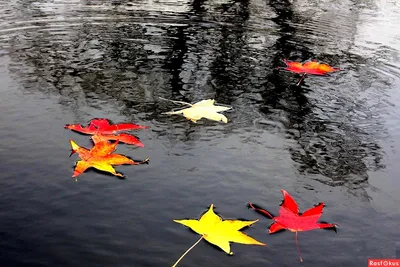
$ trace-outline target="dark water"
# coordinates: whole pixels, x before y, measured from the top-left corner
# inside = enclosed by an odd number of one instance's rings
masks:
[[[11,0],[0,3],[0,117],[2,141],[0,147],[0,266],[171,266],[199,237],[171,220],[185,218],[197,218],[212,203],[224,218],[256,219],[261,217],[245,207],[249,200],[277,212],[282,197],[280,188],[290,192],[303,210],[321,201],[327,202],[322,220],[340,224],[339,232],[316,230],[299,234],[300,249],[305,260],[300,266],[367,266],[367,258],[400,258],[399,218],[400,84],[400,4],[391,0],[351,1],[288,1],[282,0],[194,1],[25,1]],[[95,117],[106,117],[115,122],[131,121],[152,127],[137,133],[146,147],[118,146],[118,152],[140,159],[150,156],[150,165],[116,167],[128,177],[122,180],[92,171],[85,172],[76,183],[71,177],[76,156],[69,158],[69,138],[84,146],[90,146],[89,138],[66,130],[62,126],[68,123],[85,123]],[[246,233],[269,245],[265,247],[232,244],[233,258],[202,241],[178,266],[299,266],[293,233],[288,232],[269,236],[266,230],[271,221],[262,218]],[[234,110],[227,113],[230,123],[222,124],[202,120],[196,125],[181,117],[161,115],[177,106],[158,99],[159,96],[170,99],[193,102],[208,98],[234,106]],[[283,58],[301,61],[315,59],[345,69],[327,78],[308,77],[300,87],[295,86],[299,76],[274,70]]]

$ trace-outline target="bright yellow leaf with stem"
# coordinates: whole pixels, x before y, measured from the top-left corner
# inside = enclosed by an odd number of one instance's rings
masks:
[[[197,233],[201,235],[201,237],[192,247],[188,249],[176,263],[171,267],[175,267],[186,254],[196,245],[200,242],[203,238],[209,242],[219,247],[229,255],[233,255],[230,249],[230,242],[234,242],[244,244],[260,245],[264,246],[266,245],[239,231],[240,229],[252,225],[259,220],[250,221],[232,220],[224,220],[213,211],[213,203],[207,212],[203,214],[199,220],[194,219],[178,220],[173,220],[176,222],[184,225],[190,228]]]

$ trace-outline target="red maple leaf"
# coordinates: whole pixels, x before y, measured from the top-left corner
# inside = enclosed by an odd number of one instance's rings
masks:
[[[124,133],[119,133],[121,134],[113,135],[108,135],[100,134],[96,134],[91,137],[94,143],[96,144],[97,142],[106,141],[112,140],[120,142],[127,144],[135,145],[140,147],[144,147],[144,144],[136,137],[132,135]]]
[[[334,68],[328,65],[323,63],[319,63],[314,60],[315,61],[310,61],[306,62],[303,64],[299,62],[291,61],[289,61],[285,59],[283,59],[284,63],[288,66],[282,69],[292,72],[300,74],[302,74],[302,76],[298,82],[297,84],[298,86],[308,73],[309,74],[311,75],[328,76],[329,74],[330,73],[335,72],[340,70],[340,68]],[[278,67],[279,70],[282,67]]]
[[[143,129],[149,128],[149,126],[143,126],[135,124],[129,123],[110,124],[110,120],[101,118],[99,119],[92,119],[89,124],[89,125],[85,127],[79,124],[68,124],[64,126],[64,128],[86,134],[114,134],[120,131],[134,130]]]
[[[143,126],[135,124],[129,123],[110,124],[109,120],[101,118],[99,119],[93,119],[89,122],[88,126],[83,126],[79,124],[68,124],[63,127],[68,129],[85,134],[93,135],[92,139],[96,144],[96,141],[104,141],[113,140],[128,144],[136,145],[140,147],[144,147],[143,143],[141,143],[137,137],[133,135],[122,133],[114,135],[116,133],[120,131],[132,130],[145,129],[150,127],[148,126]]]
[[[324,203],[322,202],[312,208],[308,209],[303,213],[299,213],[298,205],[292,197],[285,190],[281,190],[284,198],[281,204],[279,211],[279,216],[275,216],[266,210],[257,205],[248,202],[248,207],[265,216],[275,221],[269,226],[269,233],[272,234],[286,229],[296,233],[295,240],[300,259],[303,262],[298,245],[298,232],[311,230],[316,229],[330,229],[336,231],[336,224],[332,224],[324,222],[317,222],[322,214],[324,206]]]

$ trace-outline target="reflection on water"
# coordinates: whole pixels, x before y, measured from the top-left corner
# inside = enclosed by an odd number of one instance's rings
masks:
[[[197,145],[238,135],[241,143],[256,144],[260,150],[272,147],[271,140],[263,139],[266,133],[285,138],[284,147],[289,154],[298,175],[304,179],[315,180],[330,187],[342,188],[362,201],[371,201],[369,179],[371,173],[385,169],[385,151],[382,144],[391,142],[384,116],[392,109],[390,93],[399,82],[400,72],[398,68],[400,36],[396,30],[400,9],[388,2],[371,5],[355,0],[339,1],[268,1],[248,0],[230,1],[180,0],[158,1],[154,0],[130,1],[21,1],[0,4],[0,57],[8,56],[9,61],[6,65],[11,78],[17,81],[24,93],[33,94],[40,93],[58,98],[60,104],[75,116],[77,122],[86,122],[95,111],[120,113],[130,120],[142,120],[152,124],[153,134],[169,148],[184,142],[182,155],[194,155]],[[187,123],[183,118],[161,115],[172,107],[170,103],[158,100],[159,96],[170,99],[192,102],[208,98],[233,106],[235,111],[228,113],[232,123],[225,125],[203,122],[198,125]],[[300,61],[316,59],[345,70],[328,77],[308,77],[301,86],[295,86],[298,77],[294,74],[277,71],[276,67],[282,65],[283,58]],[[375,33],[382,30],[375,25],[386,25],[381,37],[375,37]],[[227,172],[234,171],[234,167],[225,166]],[[238,162],[241,156],[233,156]]]
[[[358,99],[354,93],[344,92],[342,87],[335,90],[335,84],[328,86],[323,86],[324,90],[317,90],[308,92],[294,86],[289,86],[282,74],[270,73],[270,80],[273,85],[271,90],[275,96],[273,100],[266,98],[270,94],[269,90],[264,92],[266,102],[264,108],[267,115],[271,107],[287,114],[286,119],[287,137],[296,141],[297,145],[289,148],[293,160],[298,163],[300,173],[317,174],[324,176],[316,178],[322,182],[334,186],[345,186],[352,192],[368,199],[367,193],[362,189],[368,185],[368,170],[374,170],[384,167],[382,163],[382,151],[376,140],[378,136],[367,128],[379,128],[384,127],[379,118],[379,111],[374,112],[370,107],[379,103],[364,103],[365,99]],[[319,13],[314,12],[312,17],[297,15],[290,1],[280,1],[270,4],[278,16],[272,20],[280,26],[279,37],[275,45],[277,51],[273,60],[275,65],[279,65],[282,58],[293,57],[301,61],[317,58],[322,61],[328,62],[332,65],[345,65],[346,72],[355,62],[349,62],[348,51],[343,50],[343,41],[331,33],[328,40],[317,40],[322,30],[319,26],[333,28],[332,22],[321,24]],[[325,53],[315,54],[309,40],[305,39],[305,31],[310,31],[309,24],[319,25],[315,28],[313,43],[317,46],[324,46]],[[351,14],[351,20],[341,30],[344,34],[355,33],[356,25],[353,20],[357,14]],[[342,85],[369,78],[368,72],[360,77],[350,75],[343,74],[348,80],[342,79]],[[344,22],[349,14],[345,14],[339,22]],[[354,39],[353,35],[349,39],[345,38],[345,42]],[[385,81],[379,82],[386,87]],[[334,77],[328,79],[334,82]],[[310,19],[315,20],[310,24]],[[309,78],[306,83],[311,82]],[[347,49],[352,47],[347,45]]]
[[[144,114],[147,119],[165,122],[165,116],[159,116],[166,104],[157,102],[157,96],[188,101],[210,98],[235,106],[239,112],[232,114],[235,126],[227,127],[228,133],[238,127],[257,127],[268,130],[278,123],[290,142],[289,149],[300,173],[319,174],[315,179],[333,186],[346,186],[351,192],[369,198],[363,188],[368,185],[368,171],[383,168],[382,157],[383,153],[377,141],[384,127],[379,117],[384,94],[376,98],[368,89],[385,90],[390,87],[390,81],[379,72],[358,67],[368,64],[372,59],[365,55],[356,53],[357,21],[360,11],[353,2],[329,7],[324,4],[320,6],[297,6],[290,1],[270,1],[267,5],[258,2],[242,1],[219,3],[196,1],[189,3],[164,2],[157,4],[145,0],[135,4],[121,1],[115,2],[116,6],[100,1],[77,2],[74,8],[64,3],[51,4],[34,2],[30,5],[16,6],[11,11],[19,15],[3,35],[3,44],[12,60],[8,70],[22,82],[25,90],[60,94],[60,103],[78,112],[84,105],[99,109],[110,104],[124,114],[130,114],[133,110]],[[282,64],[282,57],[301,61],[315,59],[344,68],[344,72],[329,78],[308,78],[301,87],[294,86],[295,75],[278,72],[273,68]],[[345,9],[346,6],[353,6],[335,20],[326,19],[334,16],[332,12]],[[252,12],[265,9],[263,16],[272,18],[260,23],[259,14]],[[393,48],[385,47],[383,54],[398,53]]]

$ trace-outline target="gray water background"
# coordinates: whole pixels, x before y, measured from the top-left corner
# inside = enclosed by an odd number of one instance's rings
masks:
[[[235,256],[229,256],[203,241],[185,257],[179,266],[367,266],[367,258],[400,258],[399,218],[400,84],[400,3],[388,0],[355,1],[288,1],[282,0],[194,1],[20,1],[12,0],[0,2],[0,178],[0,266],[171,266],[199,237],[172,219],[197,218],[213,203],[222,218],[261,219],[245,232],[268,245],[264,247],[231,244]],[[135,133],[145,145],[144,149],[120,144],[116,152],[138,159],[150,157],[150,165],[115,167],[127,176],[125,180],[89,170],[76,181],[71,177],[76,156],[69,157],[69,138],[88,148],[91,144],[88,137],[63,129],[67,123],[86,123],[94,117],[110,118],[113,122],[133,122],[152,127]],[[304,210],[321,201],[327,203],[321,220],[341,225],[337,232],[318,230],[299,233],[299,242],[304,262],[300,264],[291,231],[269,236],[267,230],[271,221],[245,208],[249,200],[277,213],[282,197],[279,189],[286,189]],[[230,121],[224,124],[203,120],[195,125],[182,117],[162,115],[176,106],[157,97],[192,102],[210,98],[235,108],[226,114]],[[294,74],[275,70],[283,58],[301,61],[315,59],[343,69],[329,77],[307,77],[301,86],[294,86],[299,77]]]

